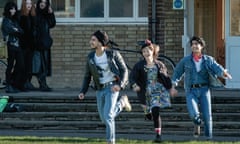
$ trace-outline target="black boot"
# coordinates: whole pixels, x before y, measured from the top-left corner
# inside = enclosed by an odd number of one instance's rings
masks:
[[[24,88],[27,90],[36,90],[36,89],[32,83],[31,82],[27,82],[24,84]]]
[[[41,85],[40,88],[41,91],[52,91],[52,90],[47,84],[45,85]]]
[[[11,85],[7,85],[5,89],[5,92],[8,93],[18,93],[19,91],[19,90],[15,88]]]
[[[161,135],[157,134],[155,139],[154,142],[159,143],[161,143],[162,142]]]
[[[40,86],[40,90],[43,91],[51,91],[52,89],[48,86],[46,82],[46,78],[42,78],[44,79],[38,79],[39,84]]]

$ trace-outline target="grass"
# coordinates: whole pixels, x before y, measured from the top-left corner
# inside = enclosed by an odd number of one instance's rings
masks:
[[[17,136],[0,136],[0,144],[106,144],[106,143],[104,139],[89,138],[85,138],[67,137],[60,138],[58,137],[35,137],[21,136],[23,137]],[[196,141],[178,142],[173,142],[165,141],[161,143],[164,144],[206,144],[240,144],[240,142],[220,142],[202,141]],[[153,142],[149,140],[150,141],[138,140],[119,139],[117,139],[117,144],[152,144]]]

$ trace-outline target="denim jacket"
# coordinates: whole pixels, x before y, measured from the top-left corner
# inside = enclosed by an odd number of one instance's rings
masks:
[[[126,65],[122,57],[118,51],[107,50],[105,51],[107,56],[109,66],[112,73],[114,73],[116,79],[118,84],[119,84],[122,89],[125,88],[128,83],[128,70]],[[87,58],[86,64],[85,73],[83,81],[82,86],[80,93],[86,93],[89,87],[89,85],[91,81],[92,78],[94,83],[94,88],[97,90],[101,90],[103,87],[102,83],[101,85],[99,79],[100,78],[96,65],[94,58],[95,54],[95,51],[91,51]]]
[[[196,82],[196,80],[195,79],[195,83],[193,83],[194,76],[197,76],[195,64],[192,57],[192,53],[191,55],[184,57],[177,65],[174,71],[174,73],[172,77],[172,81],[174,85],[178,85],[177,84],[181,79],[183,76],[184,74],[184,80],[185,86],[184,84],[185,90],[189,90],[190,89],[192,84],[196,84],[197,83],[202,84],[200,83],[206,82],[210,85],[208,86],[211,87],[213,81],[215,84],[213,85],[217,85],[216,82],[218,82],[220,81],[217,81],[217,77],[223,77],[224,68],[219,64],[215,61],[213,57],[207,55],[203,55],[203,61],[201,65],[201,71],[203,71],[203,75],[205,75],[207,79],[200,80]],[[212,78],[214,79],[211,79]]]

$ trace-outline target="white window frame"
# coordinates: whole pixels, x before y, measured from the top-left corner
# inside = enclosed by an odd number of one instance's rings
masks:
[[[146,17],[139,17],[138,14],[139,7],[138,6],[139,0],[133,0],[133,17],[125,18],[127,17],[122,18],[116,17],[118,18],[109,17],[109,1],[111,0],[104,0],[104,17],[102,18],[84,18],[80,17],[80,0],[75,0],[75,17],[71,18],[56,18],[57,23],[71,24],[72,23],[91,24],[147,24],[148,22],[148,18]],[[23,0],[17,0],[17,4],[19,9],[20,9],[22,1]]]
[[[84,18],[80,17],[80,0],[75,0],[75,17],[73,18],[57,18],[57,22],[62,23],[80,23],[85,24],[83,23],[89,24],[94,23],[94,24],[98,23],[105,24],[145,24],[148,22],[148,18],[146,17],[138,17],[138,0],[133,0],[133,17],[125,18],[115,18],[109,17],[109,0],[104,0],[104,17],[102,18]]]

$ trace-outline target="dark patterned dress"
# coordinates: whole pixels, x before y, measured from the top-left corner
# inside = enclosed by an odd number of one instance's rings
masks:
[[[154,107],[158,107],[163,108],[172,106],[171,105],[170,100],[170,96],[168,90],[161,84],[163,83],[159,83],[158,80],[157,75],[158,77],[158,69],[156,65],[155,64],[152,68],[145,67],[146,72],[147,70],[147,79],[146,96],[146,101],[147,107],[146,111],[147,113],[151,113],[151,109]]]

